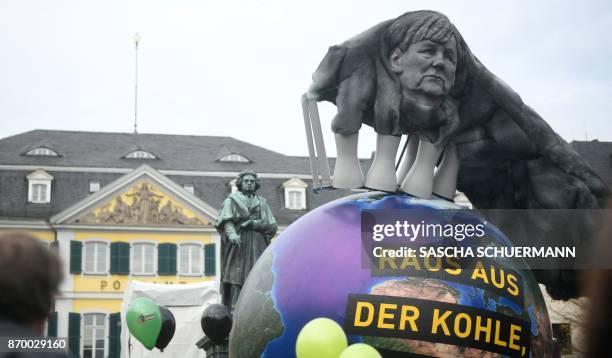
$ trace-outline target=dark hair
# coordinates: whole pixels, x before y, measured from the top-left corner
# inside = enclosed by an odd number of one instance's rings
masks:
[[[420,41],[429,40],[440,43],[446,43],[451,37],[455,38],[457,46],[457,64],[455,74],[455,82],[451,88],[451,94],[455,93],[463,88],[467,76],[466,57],[469,51],[460,33],[445,15],[434,11],[423,10],[405,13],[396,19],[387,29],[383,37],[383,55],[388,58],[393,50],[397,48],[404,52],[412,45]]]
[[[48,317],[53,307],[54,297],[62,280],[62,268],[60,259],[56,252],[35,238],[27,234],[15,232],[0,236],[0,318],[22,324],[30,324],[42,321]]]
[[[252,170],[245,170],[238,175],[236,179],[236,186],[240,192],[241,190],[242,192],[242,181],[245,175],[246,176],[253,176],[255,180],[255,191],[259,189],[260,187],[260,183],[256,172]]]

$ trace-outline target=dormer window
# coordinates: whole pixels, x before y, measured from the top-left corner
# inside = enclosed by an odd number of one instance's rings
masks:
[[[28,182],[28,202],[38,204],[47,204],[51,202],[51,183],[53,179],[53,176],[46,172],[40,169],[39,169],[29,174],[26,178]]]
[[[306,210],[306,188],[309,186],[304,182],[297,178],[293,178],[283,183],[285,203],[285,208],[291,210]]]
[[[219,161],[224,162],[234,162],[247,163],[251,162],[249,159],[239,154],[232,153],[224,156],[219,159]]]
[[[44,147],[37,147],[27,152],[26,155],[31,156],[44,156],[55,157],[59,156],[58,153],[51,149]]]
[[[146,151],[140,150],[136,150],[126,155],[125,158],[130,159],[157,159],[157,157],[151,153]]]

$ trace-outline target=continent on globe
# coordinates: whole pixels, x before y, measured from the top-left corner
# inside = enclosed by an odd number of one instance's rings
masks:
[[[263,353],[268,342],[280,336],[283,331],[283,327],[280,316],[274,306],[274,300],[270,297],[274,279],[273,275],[267,274],[265,275],[253,275],[249,276],[250,284],[244,287],[238,300],[234,315],[243,318],[238,322],[234,321],[232,331],[236,337],[240,337],[238,342],[233,347],[232,355],[236,357],[260,357]],[[272,268],[272,252],[268,249],[259,259],[253,269],[256,272],[271,272]]]

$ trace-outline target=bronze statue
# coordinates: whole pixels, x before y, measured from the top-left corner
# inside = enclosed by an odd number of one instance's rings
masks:
[[[575,151],[534,111],[523,103],[519,95],[484,67],[472,53],[459,32],[445,15],[432,11],[414,11],[381,23],[337,46],[332,46],[313,75],[313,83],[305,97],[310,101],[329,101],[335,103],[338,111],[332,123],[338,155],[332,185],[338,188],[368,188],[392,192],[397,190],[423,198],[437,196],[452,200],[456,188],[463,191],[476,208],[523,209],[599,209],[608,194],[607,186]],[[539,281],[546,283],[553,297],[566,298],[577,294],[577,275],[560,271],[536,272]],[[358,133],[363,123],[373,127],[377,134],[376,155],[365,180],[357,158]],[[403,160],[396,173],[395,160],[401,137],[404,133],[409,135]],[[546,230],[542,229],[541,236],[547,236]]]
[[[221,235],[221,281],[222,301],[224,305],[233,310],[238,298],[240,290],[253,266],[259,257],[270,243],[277,230],[277,225],[273,214],[265,199],[255,193],[260,186],[257,175],[254,171],[247,170],[239,174],[236,180],[237,191],[228,195],[217,218],[216,225],[217,229]]]

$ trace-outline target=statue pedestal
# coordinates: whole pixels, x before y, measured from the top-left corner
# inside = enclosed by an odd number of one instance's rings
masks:
[[[196,346],[206,352],[206,358],[229,358],[229,338],[220,344],[217,344],[205,336],[197,342]]]

